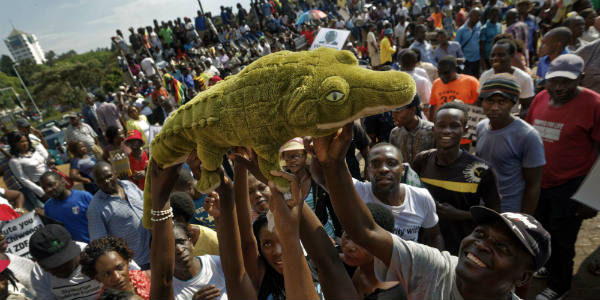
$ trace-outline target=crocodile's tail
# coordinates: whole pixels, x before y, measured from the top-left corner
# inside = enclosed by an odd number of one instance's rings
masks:
[[[146,171],[145,186],[143,193],[143,214],[142,223],[144,227],[150,230],[152,229],[151,214],[152,205],[151,192],[151,176],[152,172],[151,167],[153,160],[151,156],[148,162]]]

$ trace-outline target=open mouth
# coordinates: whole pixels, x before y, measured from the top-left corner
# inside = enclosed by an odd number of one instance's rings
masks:
[[[318,129],[330,129],[341,128],[346,124],[363,117],[377,114],[385,112],[404,105],[390,105],[388,106],[384,106],[368,107],[363,109],[354,115],[346,119],[336,122],[320,124],[316,124]]]
[[[482,261],[477,257],[471,253],[469,251],[466,256],[467,259],[477,265],[483,268],[487,268],[488,266]]]

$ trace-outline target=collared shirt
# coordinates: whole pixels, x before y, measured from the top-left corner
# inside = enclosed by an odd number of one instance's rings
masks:
[[[480,41],[485,43],[485,47],[484,51],[485,55],[485,59],[489,59],[491,51],[494,37],[502,32],[502,25],[498,22],[492,23],[488,20],[484,26],[480,30]]]
[[[466,61],[471,62],[475,62],[480,60],[479,43],[479,38],[481,25],[478,22],[473,28],[469,27],[467,22],[457,30],[455,40],[457,42],[461,45],[464,55]]]
[[[426,62],[433,63],[431,64],[437,65],[432,55],[433,51],[433,48],[429,42],[425,41],[422,43],[416,40],[411,44],[412,45],[408,48],[412,49],[416,49],[420,51],[421,55],[421,61]]]
[[[408,132],[405,127],[396,127],[391,131],[389,141],[401,150],[404,161],[411,163],[415,157],[419,152],[435,148],[435,140],[433,134],[433,123],[419,118],[419,122],[416,128]]]
[[[461,47],[459,43],[455,41],[448,41],[448,46],[446,50],[445,50],[440,46],[438,46],[435,50],[433,55],[435,60],[439,63],[440,59],[446,56],[450,55],[455,57],[456,58],[460,58],[464,57]]]
[[[151,235],[149,231],[142,226],[143,208],[143,192],[132,182],[118,180],[118,183],[123,189],[127,199],[122,199],[117,196],[107,194],[101,190],[96,193],[91,201],[87,210],[88,225],[90,240],[94,240],[102,237],[113,236],[125,239],[129,248],[134,251],[134,256],[133,260],[140,266],[147,265],[150,261],[150,241]]]
[[[90,153],[92,148],[96,143],[96,139],[97,135],[90,125],[86,124],[87,123],[80,122],[80,126],[76,127],[70,124],[67,128],[65,132],[65,139],[67,143],[74,141],[83,142],[87,148]]]
[[[538,63],[537,72],[536,74],[538,78],[538,80],[543,80],[545,79],[545,75],[548,69],[551,62],[549,55],[547,55],[540,58]],[[569,53],[567,49],[565,48],[561,53],[560,55],[567,54]]]

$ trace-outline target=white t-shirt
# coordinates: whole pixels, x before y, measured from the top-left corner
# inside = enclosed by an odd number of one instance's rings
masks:
[[[513,75],[516,81],[519,85],[521,90],[520,97],[521,99],[533,97],[535,96],[533,80],[529,74],[518,68],[512,67],[513,71],[512,75]],[[479,81],[480,83],[479,88],[479,92],[482,86],[486,80],[496,74],[493,68],[492,68],[483,72],[480,76]]]
[[[390,209],[395,218],[394,233],[406,240],[414,241],[418,241],[419,230],[422,228],[430,228],[434,226],[438,223],[438,218],[435,207],[435,202],[427,189],[415,187],[404,184],[401,185],[405,188],[405,198],[403,204],[399,206],[392,206],[382,203],[373,193],[370,182],[363,182],[353,179],[355,189],[365,204],[373,202],[381,204]]]
[[[213,285],[220,290],[219,300],[228,300],[226,289],[224,274],[221,266],[220,257],[213,255],[204,255],[202,256],[197,256],[201,261],[202,267],[199,273],[193,278],[186,281],[182,281],[173,276],[173,290],[176,300],[191,300],[195,292],[199,290],[199,289],[208,285]]]
[[[97,298],[102,288],[102,283],[88,277],[81,272],[81,264],[77,267],[70,277],[65,279],[56,277],[45,271],[36,263],[31,274],[31,283],[34,290],[37,295],[36,300],[93,300]],[[80,242],[75,243],[83,250],[87,244]]]
[[[393,250],[390,262],[390,266],[386,267],[382,261],[376,258],[374,263],[375,273],[378,279],[384,281],[399,281],[402,286],[406,288],[408,299],[463,299],[456,285],[456,274],[455,270],[458,262],[458,257],[450,255],[446,250],[441,252],[437,249],[424,245],[404,240],[397,236],[392,234],[393,242]],[[519,298],[513,293],[511,293],[511,300],[518,300]]]
[[[155,71],[153,67],[154,60],[152,58],[148,57],[145,57],[140,63],[140,65],[146,77],[150,77],[154,75],[155,75]]]
[[[31,276],[33,268],[36,264],[31,260],[25,257],[22,257],[14,254],[8,253],[4,253],[9,257],[10,263],[8,267],[13,273],[18,281],[29,291],[34,292],[32,288],[31,281]]]
[[[412,77],[416,84],[417,92],[418,97],[419,95],[419,99],[422,104],[429,104],[429,99],[431,94],[432,84],[428,77],[424,77],[418,74],[413,70],[414,71],[404,71],[407,73]]]

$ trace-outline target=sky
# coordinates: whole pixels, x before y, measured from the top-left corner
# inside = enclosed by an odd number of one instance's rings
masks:
[[[19,30],[36,35],[44,52],[53,50],[57,55],[72,49],[79,53],[83,53],[97,48],[110,46],[110,37],[115,35],[115,29],[121,29],[127,39],[128,35],[127,28],[152,25],[152,19],[165,20],[187,17],[194,18],[199,7],[198,0],[19,0],[15,1],[5,0],[0,0],[0,36],[2,40],[0,47],[0,55],[5,54],[10,56],[4,41],[13,29],[10,22]],[[250,0],[201,0],[202,5],[205,12],[220,13],[220,5],[233,6],[236,13],[235,5],[239,2],[248,10]]]

